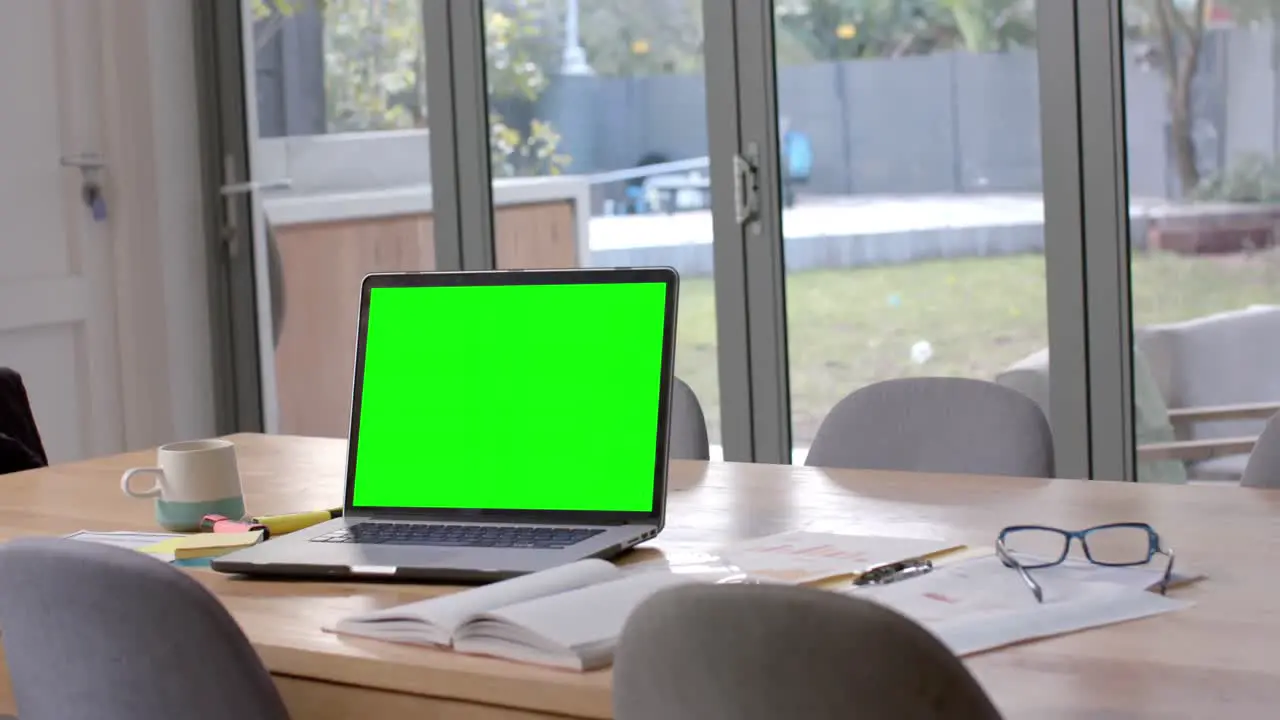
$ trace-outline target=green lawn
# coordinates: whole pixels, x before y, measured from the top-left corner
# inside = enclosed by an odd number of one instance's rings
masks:
[[[1008,365],[1047,345],[1044,260],[1040,255],[927,262],[891,267],[791,273],[787,288],[793,428],[794,443],[807,446],[823,416],[836,401],[854,389],[880,380],[913,375],[950,375],[989,379]],[[1266,255],[1194,257],[1157,253],[1136,256],[1131,267],[1135,325],[1186,319],[1258,303],[1280,303],[1280,253]],[[719,424],[714,298],[711,278],[682,279],[676,373],[693,387],[707,412],[714,443],[719,441]],[[932,345],[932,357],[921,366],[911,361],[911,347],[921,339]]]

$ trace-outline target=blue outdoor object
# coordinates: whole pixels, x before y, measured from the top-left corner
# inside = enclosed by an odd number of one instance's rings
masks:
[[[783,143],[787,163],[788,177],[796,179],[807,179],[811,174],[813,162],[813,153],[811,141],[806,134],[794,131],[789,131],[784,134]]]
[[[639,185],[631,185],[626,188],[626,194],[634,214],[644,214],[649,212],[648,204],[643,186]]]

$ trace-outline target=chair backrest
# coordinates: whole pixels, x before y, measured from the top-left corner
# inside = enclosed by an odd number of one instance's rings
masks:
[[[1177,439],[1162,393],[1143,351],[1135,345],[1133,356],[1134,413],[1135,437],[1139,446],[1151,443],[1170,442]],[[1043,349],[1019,361],[996,376],[996,382],[1016,390],[1035,401],[1052,425],[1049,402],[1050,390],[1050,361],[1048,349]],[[1139,461],[1137,469],[1139,482],[1181,484],[1188,480],[1185,464],[1175,460]]]
[[[1241,482],[1242,487],[1269,488],[1280,488],[1280,413],[1268,420],[1249,457]]]
[[[1135,339],[1147,358],[1169,408],[1209,407],[1245,403],[1280,401],[1280,372],[1276,372],[1276,358],[1280,356],[1280,306],[1253,306],[1248,308],[1206,316],[1183,322],[1147,326],[1135,332]],[[1261,432],[1264,422],[1257,419],[1194,423],[1189,429],[1189,439],[1253,436]]]
[[[234,620],[208,591],[182,571],[134,551],[74,540],[29,538],[0,545],[0,640],[3,644],[19,716],[24,720],[223,720],[286,720],[287,712],[266,669]]]
[[[1050,359],[1049,350],[1045,348],[1018,361],[994,377],[997,383],[1016,390],[1036,402],[1045,417],[1051,422],[1052,414],[1050,410]]]
[[[0,367],[0,474],[44,467],[49,463],[34,416],[25,385],[20,374],[11,368]]]
[[[860,389],[842,399],[822,421],[805,461],[812,466],[1037,477],[1053,477],[1053,440],[1047,420],[1039,407],[1022,393],[995,383],[974,379],[926,377],[884,381]]]
[[[696,585],[665,590],[643,603],[626,622],[615,657],[613,688],[614,716],[619,720],[741,720],[886,718],[895,720],[996,719],[999,713],[960,661],[929,632],[897,613],[872,602],[813,589],[772,585]]]
[[[669,457],[673,459],[696,460],[710,460],[710,451],[708,433],[704,414],[696,395],[690,387],[678,378],[673,381],[669,450]]]

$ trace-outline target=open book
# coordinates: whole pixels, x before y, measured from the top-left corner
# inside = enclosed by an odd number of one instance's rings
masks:
[[[393,642],[450,647],[460,652],[498,657],[524,662],[582,671],[610,666],[624,623],[637,606],[660,589],[696,581],[680,575],[657,572],[626,574],[606,561],[591,559],[444,596],[345,618],[332,627],[332,632]]]

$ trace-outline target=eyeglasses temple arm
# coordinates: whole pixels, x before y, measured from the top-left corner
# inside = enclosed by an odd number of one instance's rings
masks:
[[[1166,594],[1171,581],[1175,557],[1172,548],[1161,548],[1160,552],[1168,557],[1168,561],[1165,572],[1160,585],[1161,595]]]
[[[1017,561],[1010,555],[1005,547],[1002,539],[997,539],[996,544],[996,550],[998,555],[1005,564],[1015,569],[1024,582],[1030,590],[1038,602],[1043,603],[1043,594],[1041,586],[1032,578],[1027,570]]]

